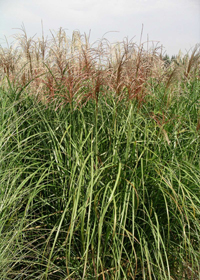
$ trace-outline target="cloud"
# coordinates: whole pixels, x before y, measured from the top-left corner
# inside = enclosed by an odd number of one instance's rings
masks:
[[[145,41],[148,33],[150,38],[159,41],[172,53],[177,52],[180,47],[186,48],[200,41],[200,0],[100,0],[44,0],[8,0],[6,1],[0,1],[0,34],[16,33],[10,28],[19,27],[24,22],[27,31],[32,37],[36,32],[41,35],[41,20],[43,20],[45,33],[50,29],[58,30],[59,26],[68,29],[69,34],[74,30],[80,30],[81,33],[86,32],[87,34],[91,28],[91,39],[94,41],[102,37],[103,34],[109,31],[119,31],[119,33],[109,33],[105,36],[110,40],[121,40],[126,36],[132,37],[136,36],[137,43],[139,41],[142,25],[144,23],[144,30],[143,37]]]

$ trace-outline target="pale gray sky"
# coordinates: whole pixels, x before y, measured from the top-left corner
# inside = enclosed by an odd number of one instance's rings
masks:
[[[166,52],[170,55],[177,54],[180,49],[184,53],[197,43],[200,43],[200,0],[0,0],[0,39],[4,39],[4,34],[8,37],[13,34],[19,33],[19,31],[12,28],[20,28],[23,22],[25,26],[28,36],[32,36],[37,32],[37,37],[41,37],[41,19],[43,22],[45,34],[48,35],[48,30],[58,30],[60,26],[66,29],[67,35],[71,36],[73,30],[78,30],[82,33],[86,32],[87,35],[91,29],[91,43],[102,37],[107,31],[116,31],[118,32],[108,33],[105,37],[111,42],[118,41],[122,41],[125,36],[130,39],[134,37],[134,42],[139,43],[142,24],[144,25],[143,34],[143,43],[149,37],[150,40],[159,41],[164,47]]]

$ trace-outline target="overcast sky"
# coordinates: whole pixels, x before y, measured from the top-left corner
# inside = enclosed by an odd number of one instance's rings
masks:
[[[48,30],[57,30],[61,27],[66,29],[67,35],[71,36],[73,30],[78,30],[82,33],[88,34],[91,29],[90,43],[91,43],[102,37],[107,31],[118,31],[105,34],[105,37],[111,42],[122,41],[125,36],[130,39],[134,37],[133,41],[139,44],[142,26],[143,24],[143,43],[149,36],[149,40],[158,41],[164,46],[166,53],[170,55],[177,54],[180,49],[184,53],[197,43],[200,43],[200,0],[0,0],[0,40],[1,45],[5,34],[8,37],[13,34],[19,33],[19,31],[12,28],[20,28],[23,22],[24,23],[28,36],[32,36],[37,32],[37,37],[41,37],[41,19],[43,23],[45,35],[49,35]]]

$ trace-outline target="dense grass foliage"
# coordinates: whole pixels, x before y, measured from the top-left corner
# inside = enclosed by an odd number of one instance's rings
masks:
[[[14,279],[199,279],[200,275],[200,142],[198,125],[200,81],[195,80],[181,87],[179,94],[175,94],[170,97],[170,103],[163,87],[151,87],[151,93],[144,103],[138,107],[138,101],[127,102],[123,101],[119,102],[109,94],[99,99],[98,105],[91,98],[85,106],[74,108],[74,104],[66,104],[57,109],[56,103],[51,103],[47,106],[37,102],[32,96],[24,94],[17,101],[15,92],[1,89],[0,96],[0,139],[1,143],[0,158],[0,233],[0,279]]]
[[[200,81],[200,51],[197,45],[189,56],[178,56],[171,61],[164,61],[157,48],[144,50],[144,44],[137,45],[127,41],[113,45],[103,39],[99,41],[96,47],[90,46],[88,39],[74,31],[71,41],[62,29],[49,41],[43,37],[35,41],[27,36],[24,29],[18,39],[18,47],[0,48],[0,279],[40,279],[49,280],[106,279],[165,280],[200,279]]]

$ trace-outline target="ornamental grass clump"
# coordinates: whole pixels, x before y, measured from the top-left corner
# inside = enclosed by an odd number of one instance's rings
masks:
[[[198,70],[188,72],[188,76],[173,74],[175,62],[166,67],[157,50],[145,52],[143,43],[139,47],[124,42],[114,46],[105,40],[91,47],[87,37],[75,31],[71,39],[67,38],[65,33],[61,28],[57,35],[52,34],[52,40],[41,39],[35,42],[24,35],[25,40],[29,42],[29,51],[19,48],[15,50],[18,54],[14,69],[10,67],[14,49],[10,47],[10,53],[1,48],[0,126],[0,279],[117,279],[152,279],[159,280],[200,279],[200,167],[199,100],[200,82],[198,78]]]

